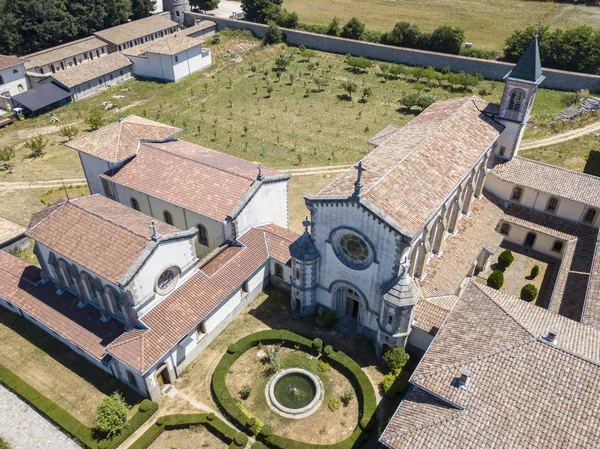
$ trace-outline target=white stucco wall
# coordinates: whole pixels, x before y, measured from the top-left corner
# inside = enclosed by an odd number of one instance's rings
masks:
[[[79,152],[80,159],[88,184],[91,194],[105,194],[103,186],[99,175],[107,171],[111,168],[109,163],[94,156],[85,153]]]
[[[0,70],[0,75],[3,83],[0,83],[0,96],[7,97],[11,97],[19,93],[27,91],[29,87],[25,73],[24,64],[19,65]]]
[[[502,235],[505,239],[518,245],[524,245],[527,236],[530,232],[537,235],[532,248],[537,251],[554,258],[561,258],[566,248],[567,242],[563,240],[539,232],[533,231],[524,227],[510,223],[510,228],[509,235]],[[560,241],[564,244],[561,252],[552,251],[555,241]],[[499,226],[503,223],[502,221]]]
[[[85,83],[75,86],[71,90],[74,101],[83,99],[102,91],[108,88],[122,83],[132,78],[131,66],[128,66]]]
[[[407,345],[411,346],[419,351],[425,352],[435,337],[421,329],[413,326],[410,333],[408,338]]]
[[[264,183],[235,219],[237,234],[241,235],[251,228],[263,223],[272,223],[287,229],[289,224],[288,215],[288,186],[289,180],[268,183]]]
[[[211,55],[210,50],[201,48],[200,44],[197,46],[172,56],[152,53],[145,54],[144,56],[127,56],[133,62],[133,71],[135,76],[166,81],[175,82],[188,76],[211,65]]]

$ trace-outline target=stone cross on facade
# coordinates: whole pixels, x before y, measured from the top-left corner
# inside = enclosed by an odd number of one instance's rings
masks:
[[[151,237],[154,240],[156,240],[158,236],[158,234],[156,228],[156,221],[154,220],[152,220],[150,225],[148,226],[151,230],[152,228],[153,233]]]
[[[305,219],[302,223],[305,228],[305,232],[308,233],[308,229],[311,224],[312,223],[308,220],[308,216],[307,215]]]
[[[360,195],[360,191],[363,186],[362,177],[363,172],[367,170],[363,167],[362,162],[361,160],[356,166],[353,167],[357,169],[357,179],[354,185],[355,185],[354,196],[358,197]]]
[[[258,169],[258,174],[257,179],[258,181],[262,181],[264,178],[262,172],[262,165],[260,162],[257,167]]]

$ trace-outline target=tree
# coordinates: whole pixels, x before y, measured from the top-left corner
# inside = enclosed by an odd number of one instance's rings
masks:
[[[507,268],[512,264],[514,260],[514,256],[510,250],[505,250],[499,255],[498,259],[498,263],[502,269],[506,269]]]
[[[355,73],[359,69],[360,69],[364,72],[373,65],[371,61],[363,57],[354,57],[350,55],[348,55],[346,59],[347,64],[350,65]]]
[[[86,119],[85,122],[92,130],[96,130],[100,128],[104,125],[104,121],[99,111],[94,109]]]
[[[409,354],[406,353],[403,347],[394,347],[386,352],[383,356],[383,361],[386,368],[391,372],[398,374],[406,364],[410,358]]]
[[[361,101],[362,103],[366,103],[367,102],[367,98],[371,96],[372,94],[372,88],[370,87],[364,87],[362,91]]]
[[[441,26],[434,30],[430,39],[430,46],[431,50],[444,53],[459,54],[462,48],[465,39],[464,32],[461,28],[449,26]]]
[[[288,65],[289,65],[290,61],[289,57],[282,53],[280,54],[279,54],[275,61],[275,70],[278,72],[282,72],[286,71]]]
[[[435,98],[431,95],[418,92],[409,92],[402,97],[399,102],[408,109],[410,109],[413,107],[419,107],[420,109],[424,109],[428,107],[435,102]]]
[[[59,136],[66,137],[68,141],[72,140],[79,132],[79,130],[76,126],[72,125],[66,125],[62,127],[61,128],[59,132]]]
[[[526,301],[531,302],[535,300],[537,298],[538,294],[538,290],[536,286],[532,284],[526,284],[522,289],[520,293],[520,298]]]
[[[338,17],[334,17],[330,23],[327,27],[325,34],[327,35],[334,36],[339,36],[340,34],[340,20]]]
[[[298,16],[296,12],[283,12],[280,17],[278,21],[279,26],[286,28],[295,29],[298,27],[299,20]]]
[[[135,20],[142,18],[149,17],[151,12],[156,8],[156,0],[132,0],[132,19]],[[218,7],[218,0],[209,0],[212,1],[216,1]]]
[[[390,45],[414,48],[419,48],[422,38],[423,32],[417,27],[419,26],[405,22],[397,22],[392,31],[388,33],[385,33],[382,39],[383,43]]]
[[[220,1],[221,0],[190,0],[190,5],[194,7],[196,7],[202,10],[213,10],[218,8]]]
[[[123,429],[127,421],[128,407],[122,395],[118,392],[114,392],[108,397],[103,400],[96,410],[96,417],[93,429],[108,439],[112,438],[120,433]]]
[[[118,25],[126,22],[132,14],[132,0],[106,0],[106,16],[104,25],[106,28]]]
[[[502,271],[498,270],[494,270],[490,275],[487,280],[487,286],[498,290],[503,286],[504,282],[504,275]]]
[[[263,40],[264,45],[270,45],[277,44],[282,42],[283,38],[281,31],[279,27],[276,22],[270,21]]]
[[[241,5],[242,10],[243,10],[247,20],[259,23],[267,23],[270,21],[278,22],[282,13],[281,6],[284,0],[242,0]]]
[[[358,87],[356,83],[349,81],[345,82],[343,82],[341,86],[348,95],[350,99],[352,99],[352,95],[357,92]]]
[[[45,149],[49,141],[40,134],[37,135],[24,143],[24,147],[30,150],[30,154],[26,157],[33,158],[39,158],[45,154]]]
[[[364,32],[365,31],[365,27],[364,23],[360,22],[356,17],[353,17],[345,24],[339,36],[346,38],[359,40]]]

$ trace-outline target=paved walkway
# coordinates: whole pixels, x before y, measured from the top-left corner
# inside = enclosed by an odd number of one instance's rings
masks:
[[[12,449],[81,449],[80,446],[55,427],[27,404],[0,384],[0,436],[5,439]]]

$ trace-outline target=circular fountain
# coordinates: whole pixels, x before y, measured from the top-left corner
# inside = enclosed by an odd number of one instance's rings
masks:
[[[267,383],[265,394],[270,408],[277,413],[287,418],[298,419],[309,416],[317,410],[323,401],[323,387],[322,383],[318,377],[306,370],[298,368],[289,368],[278,373]]]

